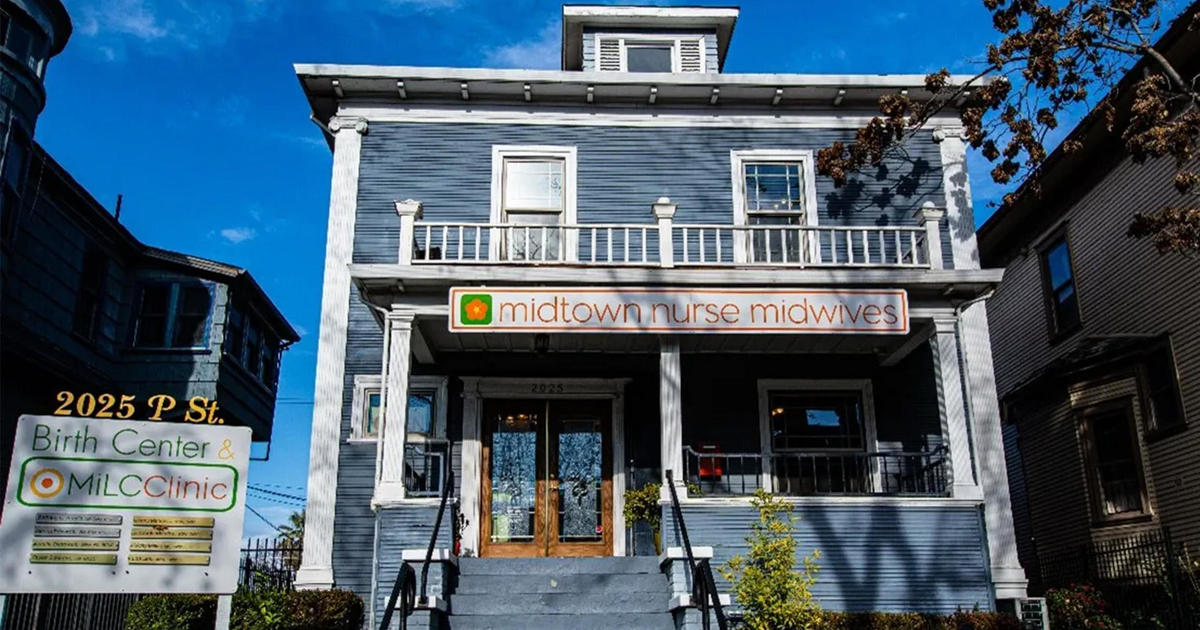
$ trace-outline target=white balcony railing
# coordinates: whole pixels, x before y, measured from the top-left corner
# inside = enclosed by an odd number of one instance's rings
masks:
[[[421,204],[412,201],[396,203],[401,220],[400,264],[477,264],[698,267],[732,266],[906,268],[939,269],[943,266],[939,224],[943,211],[929,207],[921,208],[919,226],[848,226],[681,224],[673,222],[675,205],[662,198],[653,207],[657,223],[615,224],[523,224],[472,222],[420,222]]]

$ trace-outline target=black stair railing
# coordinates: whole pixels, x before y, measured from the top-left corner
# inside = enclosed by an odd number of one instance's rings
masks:
[[[711,630],[711,617],[715,616],[719,630],[728,630],[728,622],[721,604],[710,562],[706,559],[696,561],[687,532],[677,492],[675,487],[673,470],[667,469],[666,475],[672,506],[672,513],[686,553],[693,590],[692,598],[700,613],[703,630]]]
[[[453,485],[452,459],[449,447],[443,461],[444,465],[440,503],[420,575],[419,600],[417,596],[417,578],[415,570],[406,562],[401,563],[396,579],[380,624],[380,630],[388,630],[394,612],[399,602],[400,614],[400,630],[407,630],[407,619],[415,610],[418,602],[427,602],[427,584],[429,568]]]

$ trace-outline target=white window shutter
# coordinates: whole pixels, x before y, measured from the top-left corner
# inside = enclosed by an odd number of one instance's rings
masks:
[[[621,71],[621,42],[619,38],[601,38],[599,41],[599,49],[597,52],[597,68],[601,71],[608,71],[617,72]]]
[[[679,40],[680,66],[680,71],[687,73],[700,73],[704,72],[704,62],[702,46],[702,40]]]

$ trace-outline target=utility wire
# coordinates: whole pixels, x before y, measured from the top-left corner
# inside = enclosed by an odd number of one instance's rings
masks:
[[[260,519],[271,527],[277,532],[282,533],[281,529],[256,510],[251,506],[247,504],[246,507],[249,510]]]
[[[306,502],[306,497],[302,497],[297,495],[280,492],[248,484],[249,489],[266,494],[301,502]]]

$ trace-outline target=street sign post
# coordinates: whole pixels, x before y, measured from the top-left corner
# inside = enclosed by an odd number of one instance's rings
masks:
[[[18,422],[0,529],[0,590],[9,593],[232,593],[236,590],[241,533],[243,526],[251,429],[242,427],[48,416],[22,416]]]

